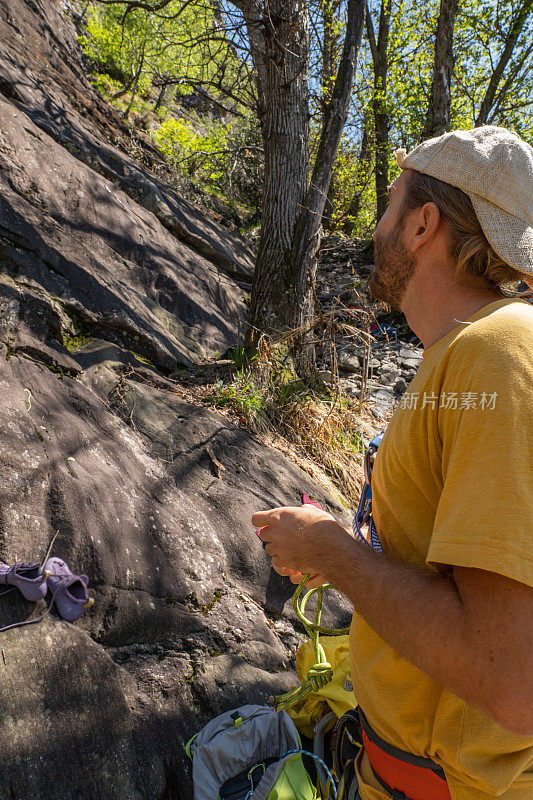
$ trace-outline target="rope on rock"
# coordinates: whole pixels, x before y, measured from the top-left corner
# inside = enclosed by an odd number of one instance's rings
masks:
[[[349,632],[349,628],[330,628],[321,625],[321,620],[324,590],[333,587],[329,582],[307,592],[300,601],[300,597],[307,582],[311,576],[306,573],[294,593],[292,602],[294,611],[304,628],[313,645],[315,656],[315,664],[310,668],[304,681],[298,686],[284,694],[270,698],[278,710],[285,709],[295,704],[312,692],[316,692],[323,688],[332,680],[333,672],[331,665],[327,662],[325,652],[319,640],[320,635],[330,635],[334,636],[345,635]],[[317,605],[314,622],[305,617],[305,610],[307,602],[313,594],[317,594]]]

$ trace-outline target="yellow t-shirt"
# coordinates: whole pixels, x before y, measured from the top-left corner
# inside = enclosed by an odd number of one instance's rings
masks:
[[[428,349],[415,376],[393,416],[378,451],[372,478],[374,520],[386,554],[395,559],[433,569],[447,565],[482,568],[533,586],[533,307],[524,301],[504,299],[489,304]],[[414,754],[429,756],[444,768],[453,800],[487,800],[496,796],[506,800],[533,800],[533,738],[512,733],[438,684],[401,656],[358,615],[354,614],[350,635],[353,691],[374,730],[389,743]],[[375,780],[365,755],[359,766],[362,800],[384,800],[387,796]]]

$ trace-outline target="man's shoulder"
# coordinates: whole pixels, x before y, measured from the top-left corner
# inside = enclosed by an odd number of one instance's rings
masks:
[[[497,364],[502,359],[519,360],[533,365],[533,306],[523,300],[510,300],[490,312],[466,324],[449,347],[449,356],[452,361],[466,359],[471,362],[480,359],[487,360],[486,366],[493,361]]]

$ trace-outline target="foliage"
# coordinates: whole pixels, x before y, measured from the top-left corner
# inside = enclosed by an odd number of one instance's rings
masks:
[[[238,371],[249,365],[251,363],[256,359],[256,355],[254,355],[250,358],[248,355],[244,346],[235,345],[233,348],[231,348],[228,354],[231,358],[235,367]]]
[[[181,173],[199,181],[209,189],[229,199],[254,209],[259,208],[262,182],[262,154],[260,130],[257,120],[249,110],[238,102],[247,73],[221,30],[211,5],[183,4],[178,0],[170,0],[163,17],[138,8],[125,14],[126,4],[99,5],[97,1],[89,4],[86,14],[86,33],[81,38],[83,50],[100,71],[93,78],[94,85],[127,116],[134,112],[137,118],[149,119],[143,126],[150,128],[155,142],[167,160]],[[183,108],[192,92],[210,109],[207,113],[184,112]],[[221,102],[229,85],[234,98],[227,107]],[[211,93],[206,93],[202,86],[213,86]]]
[[[94,78],[98,87],[117,102],[126,115],[133,108],[142,114],[163,95],[163,109],[156,107],[162,125],[154,134],[158,146],[176,169],[205,183],[209,188],[250,207],[259,208],[262,177],[261,131],[255,112],[255,84],[241,12],[231,4],[215,5],[172,0],[160,15],[136,8],[125,15],[126,4],[101,5],[95,0],[87,6],[86,33],[81,39],[86,53],[103,73]],[[392,0],[386,88],[380,92],[379,100],[389,118],[389,168],[391,181],[397,173],[394,152],[399,146],[409,149],[418,143],[425,120],[431,84],[439,0],[423,4],[413,0]],[[451,120],[452,129],[474,126],[489,82],[501,53],[521,0],[461,0],[455,25]],[[375,95],[371,54],[368,42],[364,40],[358,62],[357,80],[349,117],[334,170],[331,193],[333,226],[352,229],[355,235],[367,236],[375,221],[375,199],[372,125],[368,131],[370,157],[361,160],[361,139]],[[500,81],[486,122],[511,128],[528,141],[533,141],[533,12],[530,12]],[[310,72],[312,127],[317,132],[327,101],[344,28],[345,0],[309,0],[312,41]],[[208,100],[226,105],[233,114],[200,114],[185,119],[177,106],[200,89],[208,91]],[[371,0],[369,7],[376,32],[381,0]],[[317,133],[310,147],[316,150]]]
[[[455,127],[469,127],[475,122],[487,85],[504,46],[505,40],[519,4],[516,0],[501,0],[497,3],[486,0],[465,0],[460,9],[455,34],[457,57],[454,73],[455,89],[452,100],[452,116]],[[531,144],[533,138],[533,12],[531,10],[498,88],[496,103],[486,122],[513,129]]]
[[[260,136],[257,124],[250,115],[244,115],[226,122],[217,122],[205,116],[203,120],[190,116],[188,121],[171,117],[161,124],[153,134],[154,140],[167,160],[181,172],[202,181],[211,189],[239,202],[255,208],[259,206],[262,175]]]
[[[343,396],[326,387],[312,389],[296,376],[285,342],[275,342],[262,338],[257,356],[252,362],[237,369],[229,381],[216,381],[207,400],[219,408],[223,407],[234,413],[255,432],[278,435],[293,445],[300,454],[313,460],[332,478],[350,504],[356,503],[361,483],[360,464],[361,454],[364,449],[359,428],[360,412]]]
[[[147,92],[154,83],[161,87],[172,86],[184,97],[190,94],[197,85],[218,82],[223,89],[224,79],[220,77],[221,70],[227,71],[229,80],[238,67],[238,61],[224,36],[220,33],[213,6],[209,4],[185,4],[178,0],[172,0],[166,6],[164,15],[155,14],[141,8],[135,8],[127,12],[127,3],[99,5],[96,1],[90,3],[86,13],[86,33],[80,39],[85,54],[115,79],[119,76],[124,88],[134,94]]]
[[[215,391],[212,399],[215,406],[222,407],[227,406],[232,408],[241,416],[255,421],[265,416],[266,410],[265,394],[254,382],[253,375],[242,367],[235,375],[231,384],[225,386],[223,381],[218,381],[214,387]]]
[[[402,0],[393,3],[393,11],[389,52],[390,65],[386,101],[391,124],[391,151],[401,146],[409,149],[417,145],[424,123],[432,77],[433,50],[439,5],[435,0],[427,5],[421,5],[412,0]],[[465,0],[460,6],[454,32],[454,52],[455,62],[452,81],[451,129],[473,128],[483,98],[503,44],[516,0]],[[489,116],[488,123],[514,128],[526,140],[531,138],[533,120],[531,99],[533,91],[532,57],[530,43],[533,32],[533,14],[527,29],[523,32],[505,78],[516,71],[515,81],[511,81],[506,101]],[[518,73],[517,68],[523,57],[524,61]]]
[[[398,174],[394,151],[399,147],[410,149],[418,144],[425,120],[432,78],[435,36],[439,6],[438,0],[423,4],[410,0],[393,0],[388,54],[389,66],[386,90],[380,98],[389,116],[389,181]],[[505,38],[519,3],[513,0],[465,0],[460,5],[454,33],[454,51],[455,63],[452,81],[451,129],[473,128],[494,67],[502,51]],[[364,42],[359,60],[357,81],[347,131],[337,159],[334,181],[337,188],[336,217],[341,222],[354,194],[359,192],[361,201],[354,231],[355,235],[364,235],[372,225],[375,212],[375,192],[371,179],[375,167],[372,158],[362,171],[357,169],[359,147],[367,110],[374,93],[371,55],[368,42]],[[486,122],[513,129],[528,142],[533,143],[533,14],[530,14],[498,87],[501,101],[496,103]],[[375,26],[379,13],[379,0],[373,0],[370,6]]]
[[[225,148],[226,130],[224,125],[215,123],[210,126],[210,131],[203,134],[181,119],[170,117],[154,132],[154,139],[162,153],[170,163],[177,167],[181,167],[183,171],[193,177],[206,162],[206,156],[220,151]],[[209,172],[205,178],[215,180],[220,176],[213,172]]]
[[[360,150],[352,139],[345,134],[341,141],[337,158],[332,182],[333,188],[330,194],[332,205],[331,219],[333,224],[333,230],[341,228],[357,237],[366,238],[371,235],[375,222],[375,188],[369,164],[360,158]],[[358,202],[354,205],[354,198],[358,198]]]

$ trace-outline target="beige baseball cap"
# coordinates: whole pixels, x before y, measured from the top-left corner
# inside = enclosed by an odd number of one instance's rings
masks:
[[[525,275],[533,275],[533,148],[512,132],[496,126],[482,126],[471,130],[450,132],[422,143],[409,153],[404,149],[396,151],[397,164],[403,169],[412,169],[432,176],[459,188],[469,196],[486,237],[497,254],[510,265]]]

